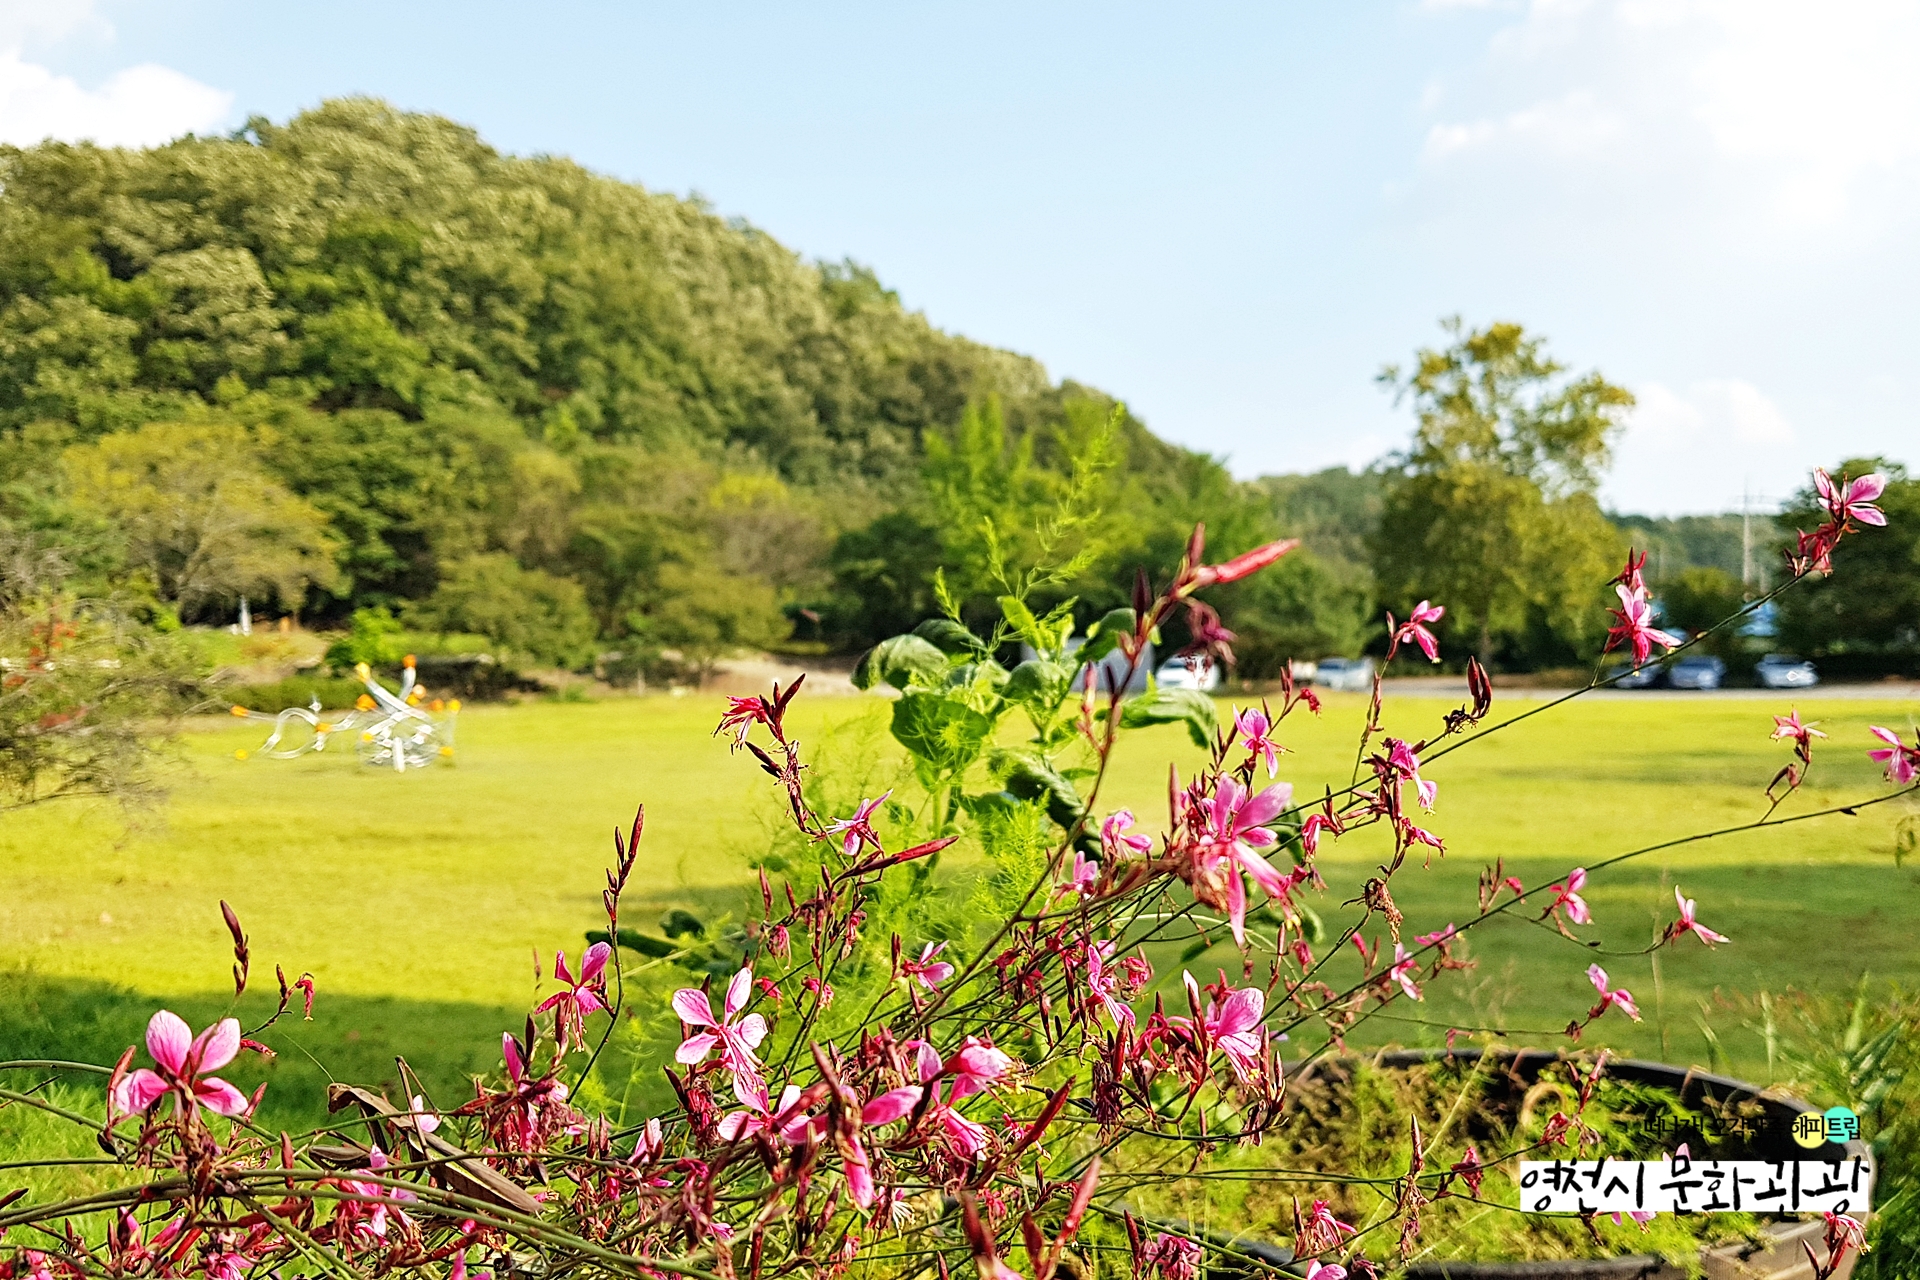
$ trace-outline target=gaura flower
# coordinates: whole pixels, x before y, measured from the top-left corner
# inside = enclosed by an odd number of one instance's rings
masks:
[[[1588,874],[1585,868],[1574,868],[1565,881],[1549,886],[1555,897],[1543,915],[1543,919],[1564,907],[1570,919],[1577,924],[1591,923],[1591,911],[1579,891],[1586,886]]]
[[[1219,1005],[1207,998],[1199,1020],[1199,1025],[1209,1043],[1222,1052],[1237,1079],[1244,1084],[1259,1077],[1267,1037],[1261,1023],[1264,1012],[1264,994],[1258,987],[1231,989]],[[1200,988],[1190,973],[1182,973],[1193,1007],[1201,1008]],[[1193,1020],[1188,1018],[1172,1018],[1170,1022],[1192,1028]]]
[[[1304,1275],[1304,1280],[1346,1280],[1348,1273],[1344,1266],[1322,1264],[1315,1260],[1309,1260]]]
[[[918,960],[903,960],[901,964],[901,974],[910,980],[918,980],[929,990],[935,990],[940,983],[951,977],[955,970],[953,964],[936,959],[948,943],[941,941],[926,943]]]
[[[1192,570],[1191,587],[1196,589],[1238,581],[1271,564],[1298,546],[1299,539],[1287,539],[1266,544],[1219,565],[1200,565]]]
[[[1269,736],[1272,726],[1266,713],[1261,710],[1250,708],[1235,713],[1235,727],[1252,758],[1264,760],[1270,778],[1277,773],[1279,755],[1282,750]]]
[[[1844,524],[1853,521],[1870,526],[1883,526],[1887,523],[1884,513],[1872,503],[1882,495],[1887,480],[1882,474],[1872,473],[1837,485],[1823,469],[1816,469],[1814,476],[1815,489],[1836,524]]]
[[[1623,988],[1609,989],[1608,975],[1598,964],[1588,966],[1587,975],[1601,998],[1589,1015],[1590,1018],[1599,1016],[1609,1006],[1618,1006],[1626,1016],[1635,1021],[1641,1021],[1641,1015],[1629,991]]]
[[[1869,751],[1870,760],[1884,764],[1888,780],[1900,785],[1912,784],[1920,773],[1920,747],[1910,747],[1904,744],[1895,732],[1881,726],[1870,726],[1870,731],[1875,737],[1888,744],[1886,748]]]
[[[877,852],[885,852],[880,841],[870,824],[872,814],[892,795],[890,790],[871,800],[863,800],[852,817],[831,822],[820,838],[827,838],[837,835],[842,836],[841,845],[844,856],[852,858],[859,852],[863,843],[870,844]]]
[[[727,708],[714,732],[716,736],[721,732],[733,731],[732,749],[736,750],[745,743],[754,724],[767,722],[769,708],[765,699],[759,696],[747,697],[729,696]]]
[[[1439,621],[1446,612],[1445,607],[1433,605],[1424,599],[1417,604],[1408,619],[1396,626],[1393,614],[1389,612],[1387,616],[1389,630],[1392,634],[1391,647],[1396,651],[1400,644],[1410,642],[1416,644],[1429,661],[1438,663],[1437,639],[1425,624]]]
[[[1651,606],[1644,596],[1631,591],[1623,584],[1615,587],[1622,608],[1610,611],[1618,621],[1610,627],[1605,651],[1610,651],[1622,643],[1628,643],[1632,650],[1636,667],[1646,664],[1655,643],[1670,650],[1681,643],[1680,638],[1653,626]]]
[[[566,984],[566,989],[549,996],[536,1007],[536,1012],[555,1012],[556,1039],[563,1053],[570,1042],[584,1049],[584,1020],[587,1015],[607,1009],[604,997],[604,969],[612,954],[612,946],[604,941],[592,945],[582,957],[580,976],[576,979],[568,966],[564,951],[556,951],[554,973],[556,979]]]
[[[1389,749],[1388,764],[1394,773],[1414,784],[1419,803],[1423,809],[1431,811],[1437,797],[1437,784],[1421,778],[1418,772],[1421,763],[1411,746],[1403,740],[1390,738],[1386,740]]]
[[[811,1130],[819,1129],[823,1123],[796,1108],[802,1092],[798,1085],[789,1084],[784,1087],[776,1104],[770,1107],[762,1106],[754,1102],[744,1102],[745,1109],[732,1112],[722,1118],[717,1131],[722,1140],[731,1142],[763,1131],[775,1135],[782,1141],[789,1143],[803,1141]]]
[[[1788,739],[1805,748],[1810,750],[1812,738],[1825,738],[1829,735],[1816,729],[1817,722],[1802,723],[1797,716],[1797,708],[1792,710],[1785,716],[1774,716],[1775,728],[1770,736],[1770,740]]]
[[[1119,809],[1112,813],[1102,822],[1100,836],[1102,850],[1110,861],[1116,862],[1126,855],[1145,855],[1151,850],[1152,842],[1149,836],[1125,834],[1134,826],[1135,817],[1131,809]]]
[[[1056,898],[1072,894],[1086,895],[1091,894],[1099,878],[1101,867],[1098,861],[1087,857],[1083,851],[1076,849],[1065,880],[1054,893]]]
[[[1271,896],[1281,896],[1287,891],[1282,876],[1256,849],[1272,846],[1278,837],[1264,825],[1284,811],[1292,796],[1292,784],[1279,783],[1251,796],[1233,778],[1220,778],[1208,809],[1207,845],[1201,856],[1206,865],[1200,869],[1204,875],[1225,865],[1225,903],[1236,942],[1245,944],[1246,897],[1240,874],[1242,870]]]
[[[687,1037],[676,1051],[676,1061],[689,1065],[703,1061],[717,1047],[720,1051],[722,1064],[733,1073],[735,1094],[744,1106],[766,1108],[766,1090],[755,1051],[768,1032],[765,1020],[757,1013],[736,1018],[750,996],[753,978],[751,967],[739,970],[728,984],[721,1018],[715,1019],[706,991],[690,988],[676,991],[670,1004],[684,1025],[705,1029]]]
[[[158,1010],[149,1021],[145,1043],[158,1071],[140,1068],[113,1082],[109,1092],[113,1110],[118,1116],[142,1113],[171,1090],[176,1096],[176,1112],[191,1113],[198,1105],[228,1117],[242,1116],[249,1108],[249,1099],[235,1086],[206,1074],[232,1063],[241,1046],[239,1022],[233,1018],[225,1018],[194,1037],[187,1023],[169,1010]]]
[[[1406,952],[1403,945],[1396,941],[1395,948],[1394,962],[1388,969],[1387,976],[1398,984],[1407,997],[1416,1001],[1422,1000],[1423,996],[1411,975],[1418,968],[1418,962]]]
[[[1714,944],[1731,941],[1726,937],[1698,923],[1695,916],[1696,900],[1684,898],[1680,889],[1676,886],[1674,893],[1679,910],[1679,919],[1673,928],[1673,937],[1690,931],[1696,934],[1700,940],[1711,948]]]

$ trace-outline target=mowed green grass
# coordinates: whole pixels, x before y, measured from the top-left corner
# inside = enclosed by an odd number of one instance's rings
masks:
[[[231,901],[250,932],[255,976],[240,1013],[251,1020],[271,1009],[274,964],[315,973],[320,994],[314,1022],[284,1021],[270,1038],[280,1057],[232,1073],[245,1084],[270,1077],[268,1121],[311,1117],[326,1077],[390,1085],[401,1053],[448,1103],[467,1093],[463,1077],[497,1068],[500,1032],[518,1027],[537,991],[534,953],[576,952],[595,923],[612,833],[644,801],[648,823],[627,917],[648,926],[669,905],[740,916],[751,881],[745,858],[779,813],[761,774],[710,735],[720,700],[698,696],[472,708],[461,715],[457,763],[400,777],[362,767],[343,751],[288,761],[233,758],[264,736],[257,725],[209,721],[192,728],[169,802],[131,831],[113,809],[54,807],[12,814],[0,826],[0,1054],[111,1060],[159,1005],[202,1023],[232,1006],[229,947],[217,903]],[[1600,955],[1514,917],[1475,930],[1466,949],[1479,967],[1434,984],[1426,1001],[1369,1023],[1356,1042],[1437,1043],[1449,1027],[1493,1026],[1540,1044],[1593,1001],[1584,971],[1596,958],[1637,995],[1647,1019],[1636,1027],[1610,1013],[1586,1038],[1640,1055],[1706,1064],[1703,1017],[1744,1074],[1766,1076],[1764,1049],[1749,1006],[1758,991],[1842,993],[1861,976],[1920,983],[1920,864],[1894,865],[1895,824],[1914,809],[1902,801],[1846,815],[1667,850],[1596,873],[1586,893],[1598,920],[1579,934],[1623,953],[1643,947],[1674,914],[1673,884],[1700,901],[1700,919],[1734,939],[1712,953],[1692,939],[1662,953],[1658,987],[1648,957]],[[1788,754],[1769,740],[1771,701],[1589,700],[1537,717],[1432,764],[1440,799],[1427,824],[1447,839],[1447,856],[1407,868],[1393,883],[1411,934],[1472,917],[1479,870],[1498,859],[1530,885],[1631,849],[1759,818],[1764,785]],[[1868,723],[1908,724],[1912,704],[1802,698],[1799,710],[1827,730],[1810,783],[1781,816],[1887,792],[1866,756]],[[894,768],[883,704],[866,698],[802,698],[792,719],[799,737],[881,787]],[[1349,781],[1364,700],[1335,696],[1320,719],[1299,712],[1277,734],[1291,749],[1279,774],[1306,795]],[[1101,808],[1131,805],[1149,831],[1163,825],[1168,762],[1189,774],[1200,754],[1170,727],[1126,738]],[[1385,850],[1376,832],[1328,845],[1322,859],[1331,892],[1314,904],[1331,925]],[[1410,697],[1389,705],[1388,731],[1411,739],[1433,731],[1448,703]],[[1198,974],[1239,962],[1223,945],[1189,963]],[[1154,957],[1177,984],[1177,947]],[[1516,695],[1497,704],[1494,720],[1529,706]],[[1350,955],[1334,967],[1336,980],[1357,973]]]

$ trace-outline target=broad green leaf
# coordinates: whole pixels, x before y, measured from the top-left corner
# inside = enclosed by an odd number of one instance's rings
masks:
[[[1150,692],[1124,702],[1121,714],[1122,728],[1136,728],[1165,723],[1185,723],[1194,742],[1203,749],[1212,746],[1217,728],[1217,710],[1212,699],[1199,690],[1156,688]]]
[[[961,702],[933,692],[908,692],[894,704],[891,726],[892,735],[914,756],[941,773],[957,773],[977,759],[992,729],[992,721]]]
[[[1033,659],[1016,665],[1002,693],[1007,700],[1027,706],[1042,718],[1051,713],[1063,698],[1074,673],[1073,668],[1045,659]]]
[[[996,755],[995,764],[1006,772],[1006,790],[1022,800],[1043,800],[1046,804],[1049,818],[1063,828],[1071,828],[1079,819],[1085,808],[1084,802],[1073,785],[1039,757],[1027,752],[1006,752]]]
[[[905,691],[917,676],[927,683],[936,680],[946,669],[947,657],[939,648],[918,635],[909,634],[892,637],[882,641],[864,655],[855,669],[851,680],[858,689],[870,689],[883,682]]]
[[[1098,662],[1117,647],[1121,636],[1132,632],[1136,622],[1135,612],[1130,608],[1125,607],[1112,610],[1088,628],[1086,643],[1076,656],[1087,662]]]
[[[923,622],[913,629],[912,635],[925,640],[944,653],[956,656],[975,656],[985,652],[986,645],[968,629],[955,621],[945,618],[933,618]]]
[[[1020,598],[1010,595],[998,597],[998,602],[1007,621],[1025,642],[1036,649],[1044,649],[1048,647],[1039,623],[1026,604]]]

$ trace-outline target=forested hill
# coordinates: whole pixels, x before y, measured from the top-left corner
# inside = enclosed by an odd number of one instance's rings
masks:
[[[966,401],[995,392],[1013,403],[1047,394],[1048,378],[1037,362],[943,333],[908,311],[865,270],[814,266],[744,222],[724,220],[700,204],[594,174],[565,159],[504,157],[459,124],[362,99],[330,102],[281,126],[257,119],[237,139],[190,138],[148,152],[56,145],[1,152],[0,289],[5,295],[0,411],[9,425],[59,419],[90,436],[258,390],[327,408],[382,407],[414,420],[445,407],[502,409],[554,436],[748,450],[797,482],[892,481],[911,466],[926,426],[954,423]]]
[[[1108,418],[1108,396],[1049,378],[1037,361],[939,331],[857,265],[814,265],[748,224],[553,157],[505,157],[455,122],[354,98],[327,103],[282,125],[256,119],[233,138],[187,138],[147,151],[56,144],[0,149],[0,533],[62,544],[64,560],[182,620],[226,618],[242,596],[328,622],[383,608],[419,631],[477,633],[543,661],[579,664],[606,650],[715,652],[803,633],[846,647],[930,608],[933,567],[973,553],[984,514],[1025,529],[1069,487],[1070,461]],[[1165,444],[1123,414],[1101,500],[1130,517],[1108,552],[1164,560],[1175,553],[1192,496],[1232,489],[1217,462]]]

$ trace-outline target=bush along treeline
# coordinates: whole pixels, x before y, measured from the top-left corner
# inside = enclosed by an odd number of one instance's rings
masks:
[[[58,144],[0,149],[0,524],[62,554],[78,591],[122,599],[149,626],[229,621],[241,601],[351,633],[354,660],[374,660],[381,636],[403,631],[422,652],[483,646],[520,664],[687,680],[739,647],[858,653],[936,610],[936,566],[969,565],[943,584],[972,624],[996,616],[992,561],[1017,562],[1065,493],[1102,515],[1060,532],[1071,572],[1041,588],[1041,612],[1070,597],[1081,630],[1125,602],[1116,589],[1135,565],[1170,573],[1195,522],[1228,551],[1299,536],[1305,549],[1217,601],[1246,678],[1273,679],[1289,659],[1359,653],[1374,606],[1411,607],[1411,565],[1438,565],[1457,603],[1440,638],[1445,659],[1516,670],[1592,659],[1601,639],[1569,594],[1627,542],[1592,496],[1629,395],[1594,373],[1572,377],[1517,325],[1463,328],[1382,381],[1415,409],[1413,444],[1369,470],[1236,481],[1218,460],[1164,443],[1102,391],[1050,378],[1036,361],[938,331],[859,265],[808,263],[750,225],[552,157],[505,157],[453,122],[349,98],[291,119],[141,151]],[[1810,649],[1884,656],[1914,643],[1870,611],[1843,608],[1786,624]],[[1636,529],[1659,550],[1654,579],[1692,571],[1709,597],[1728,580],[1712,529]],[[1891,546],[1879,552],[1911,596],[1915,577]]]

